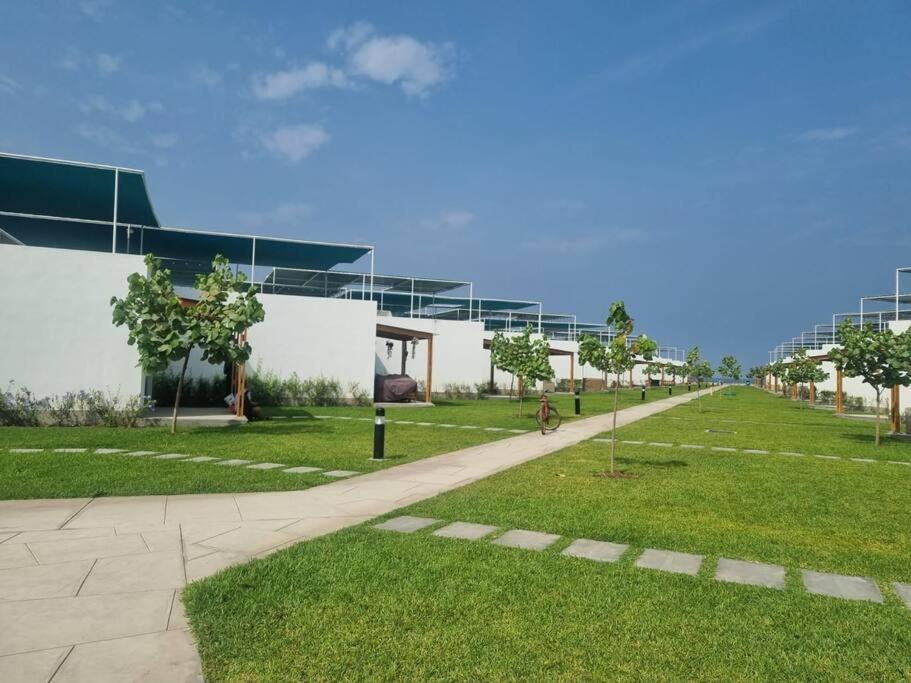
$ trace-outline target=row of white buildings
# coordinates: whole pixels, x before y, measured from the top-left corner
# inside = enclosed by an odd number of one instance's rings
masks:
[[[112,325],[110,297],[125,295],[128,275],[145,270],[143,255],[153,253],[171,269],[181,294],[192,300],[194,274],[207,271],[215,254],[223,254],[258,286],[267,317],[248,332],[253,354],[246,371],[266,370],[282,377],[331,377],[343,385],[372,390],[375,375],[406,373],[438,392],[450,385],[474,385],[484,382],[508,383],[508,377],[492,369],[486,343],[496,331],[517,332],[529,325],[549,340],[556,379],[598,378],[599,372],[578,364],[577,339],[584,331],[609,340],[605,325],[581,323],[575,315],[548,313],[540,302],[479,296],[473,282],[435,278],[385,275],[378,271],[375,247],[161,227],[149,195],[142,170],[0,153],[0,383],[12,381],[41,397],[92,388],[125,395],[148,392],[148,380],[137,365],[136,350],[126,344],[127,332]],[[190,372],[196,376],[222,374],[225,370],[196,360],[191,361]],[[660,349],[661,360],[679,364],[683,353],[672,347]],[[641,368],[623,380],[637,385],[645,381]]]

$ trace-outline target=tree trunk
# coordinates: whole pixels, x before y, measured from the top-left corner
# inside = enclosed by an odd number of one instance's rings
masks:
[[[176,434],[176,428],[178,411],[186,369],[187,368],[190,352],[188,351],[184,359],[179,377],[175,398],[172,417],[171,428],[171,434]]]
[[[875,446],[880,446],[880,393],[881,392],[877,391],[876,400],[876,408],[875,431]]]
[[[524,399],[525,387],[524,382],[524,378],[520,377],[518,379],[519,407],[518,414],[520,418],[523,414]]]
[[[614,472],[614,461],[616,438],[616,428],[620,382],[620,374],[618,371],[614,395],[613,419],[612,430],[611,446],[610,459],[610,471],[612,475]]]

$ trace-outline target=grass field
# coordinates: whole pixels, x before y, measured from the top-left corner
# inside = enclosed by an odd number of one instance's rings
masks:
[[[209,680],[304,680],[365,679],[514,680],[523,679],[908,680],[911,675],[911,613],[889,588],[891,580],[911,581],[911,468],[782,456],[755,456],[620,444],[620,466],[631,478],[613,479],[592,476],[605,468],[607,444],[590,441],[394,513],[473,522],[561,534],[562,539],[542,553],[499,547],[486,542],[433,537],[433,526],[410,535],[379,531],[371,523],[299,545],[252,564],[237,567],[187,588],[186,602]],[[689,404],[622,429],[620,438],[703,444],[704,424],[750,429],[748,447],[813,452],[865,446],[853,423],[812,412],[754,389],[737,388],[733,397],[705,397],[702,408]],[[800,587],[800,569],[870,576],[881,585],[884,605],[810,595]],[[712,579],[718,557],[782,564],[788,572],[785,590],[722,583]],[[646,547],[697,553],[706,556],[698,577],[635,568],[633,559]],[[559,555],[574,537],[630,544],[630,549],[618,563],[597,563]],[[891,458],[908,460],[911,444],[889,444]]]
[[[372,408],[281,408],[268,411],[271,415],[283,415],[287,418],[223,428],[204,427],[180,429],[174,436],[164,427],[134,429],[90,427],[0,427],[0,499],[263,491],[301,489],[333,481],[319,474],[297,474],[195,463],[118,455],[43,453],[10,453],[8,448],[117,448],[280,463],[290,466],[307,466],[368,472],[510,436],[508,432],[446,428],[395,423],[395,419],[509,429],[534,429],[535,399],[526,399],[523,416],[518,414],[518,402],[494,399],[478,401],[443,401],[431,408],[396,407],[388,410],[386,462],[371,462],[373,438]],[[606,394],[586,393],[583,399],[587,415],[612,409],[612,397]],[[551,401],[571,420],[572,397],[556,395]],[[637,390],[621,391],[621,408],[640,401]],[[666,397],[666,391],[647,391],[647,401]],[[360,418],[364,420],[310,419],[313,415]]]

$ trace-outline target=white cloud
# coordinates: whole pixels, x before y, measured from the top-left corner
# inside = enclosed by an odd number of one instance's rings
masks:
[[[271,225],[288,226],[296,226],[308,219],[312,212],[312,208],[309,204],[296,202],[283,202],[268,210],[242,212],[239,217],[247,225],[258,228]]]
[[[75,131],[80,137],[99,146],[109,149],[133,154],[139,152],[138,148],[117,132],[109,127],[86,124],[80,124],[76,126]]]
[[[162,110],[162,105],[156,101],[144,104],[135,99],[131,99],[122,105],[112,103],[103,96],[95,96],[88,99],[80,105],[81,111],[86,115],[98,112],[117,117],[132,123],[142,119],[150,112],[157,112]]]
[[[95,66],[100,74],[103,76],[108,76],[121,70],[122,68],[122,61],[119,57],[106,53],[98,53],[95,57]]]
[[[286,99],[304,90],[328,87],[346,87],[349,83],[344,71],[329,66],[321,62],[312,62],[303,67],[295,68],[254,77],[252,87],[257,98],[261,100],[279,100]]]
[[[300,124],[282,127],[260,136],[260,141],[265,149],[295,165],[329,141],[330,137],[326,131],[319,125],[307,124]]]
[[[475,214],[469,211],[463,209],[443,210],[434,218],[421,221],[421,226],[426,229],[434,231],[457,231],[463,229],[473,222],[475,218]]]
[[[835,128],[821,128],[808,130],[796,136],[799,141],[818,142],[835,141],[847,138],[855,134],[856,129],[848,127],[837,127]]]
[[[101,18],[105,10],[112,4],[112,0],[82,0],[79,4],[79,8],[83,15],[95,21],[100,21]]]
[[[349,55],[349,69],[350,73],[389,85],[398,84],[407,95],[423,96],[434,86],[444,81],[449,75],[453,49],[450,44],[438,45],[427,42],[421,42],[412,37],[404,36],[373,36],[354,46]]]
[[[168,149],[176,145],[179,139],[178,135],[175,133],[159,133],[151,136],[151,141],[154,146],[159,149]]]
[[[342,49],[349,50],[358,45],[366,41],[366,39],[375,33],[375,29],[370,23],[359,21],[347,27],[342,27],[332,31],[327,41],[327,46],[332,50]]]
[[[194,66],[190,69],[190,76],[193,83],[204,86],[209,89],[214,89],[222,83],[223,79],[222,74],[213,69],[206,64],[202,63]]]
[[[64,57],[63,57],[56,63],[60,68],[71,71],[78,70],[83,59],[79,51],[73,48],[68,48]]]
[[[21,89],[21,85],[15,80],[10,77],[0,74],[0,93],[11,95],[15,95]]]
[[[609,228],[598,230],[594,230],[575,235],[561,234],[558,240],[552,233],[540,234],[523,244],[528,250],[566,255],[581,255],[597,253],[618,244],[638,243],[647,240],[649,236],[645,230],[634,228]]]

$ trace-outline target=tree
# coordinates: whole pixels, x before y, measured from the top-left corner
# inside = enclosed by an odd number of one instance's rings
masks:
[[[651,376],[655,374],[660,374],[664,366],[662,363],[654,362],[649,362],[645,364],[644,373],[646,377],[646,386],[649,387],[651,386]]]
[[[729,378],[734,382],[739,381],[741,374],[741,366],[734,356],[730,355],[727,355],[722,358],[717,370],[717,374],[723,378]]]
[[[176,433],[177,414],[190,353],[197,347],[202,348],[202,360],[215,364],[247,362],[252,350],[248,342],[239,340],[238,334],[264,319],[264,309],[256,297],[255,286],[243,287],[247,277],[242,273],[233,273],[227,259],[219,255],[213,260],[211,273],[196,275],[195,285],[199,298],[195,305],[185,306],[174,291],[170,270],[162,268],[160,260],[149,254],[145,257],[147,274],[132,273],[128,278],[128,292],[126,298],[111,297],[114,325],[128,327],[128,344],[137,346],[139,365],[148,374],[165,371],[172,361],[182,361],[173,409],[171,433]]]
[[[779,359],[775,361],[775,362],[768,366],[771,375],[779,382],[784,382],[785,372],[785,365],[783,360]]]
[[[788,384],[798,387],[802,384],[813,382],[814,383],[825,381],[829,377],[829,373],[825,372],[817,361],[807,355],[806,349],[801,348],[794,352],[784,371]]]
[[[762,387],[765,378],[769,372],[769,365],[763,365],[751,367],[747,373],[747,377],[753,379],[754,383],[758,383]]]
[[[629,340],[634,328],[634,322],[627,312],[623,300],[611,304],[606,322],[616,333],[606,348],[605,357],[605,366],[607,371],[615,373],[614,399],[610,457],[610,474],[615,475],[616,428],[621,375],[634,367],[637,361],[637,355],[646,361],[651,361],[657,349],[657,343],[645,335],[641,335],[633,341]]]
[[[581,366],[587,365],[600,371],[603,377],[606,376],[607,368],[607,356],[606,349],[602,342],[596,337],[588,333],[584,333],[579,337],[578,350],[578,358]]]
[[[520,396],[519,411],[521,415],[524,403],[524,386],[555,377],[549,358],[550,349],[547,340],[543,338],[532,339],[532,328],[529,324],[521,334],[510,337],[497,332],[491,342],[491,359],[494,365],[510,372],[519,379],[519,390]]]
[[[686,357],[685,369],[689,383],[691,377],[695,377],[697,384],[697,403],[699,411],[702,412],[701,395],[701,382],[704,371],[704,361],[701,360],[699,347],[695,346],[688,351]]]
[[[847,321],[839,327],[840,346],[829,350],[829,356],[849,377],[863,377],[863,382],[870,385],[876,391],[876,420],[875,445],[880,445],[880,406],[882,392],[895,386],[911,386],[911,328],[897,335],[889,328],[876,332],[869,323],[857,328],[851,322]]]

